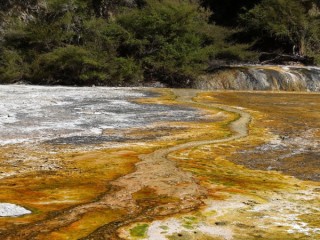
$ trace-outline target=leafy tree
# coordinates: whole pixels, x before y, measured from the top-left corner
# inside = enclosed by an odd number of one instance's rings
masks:
[[[287,42],[294,48],[298,48],[299,55],[305,55],[311,50],[313,43],[319,42],[320,39],[319,30],[320,23],[318,17],[310,16],[303,1],[297,0],[261,0],[263,1],[241,17],[247,25],[246,27],[248,31],[253,31],[256,36],[266,36]]]
[[[50,84],[85,85],[120,85],[139,84],[141,80],[151,80],[156,79],[174,85],[182,86],[206,68],[210,59],[222,59],[243,61],[255,58],[253,54],[246,49],[250,46],[226,40],[232,32],[224,27],[208,24],[209,12],[201,8],[195,1],[183,0],[125,0],[117,1],[95,0],[47,0],[47,6],[27,21],[21,21],[17,18],[13,17],[4,34],[4,40],[0,45],[6,50],[1,59],[1,73],[5,81],[16,81],[23,78],[33,83]],[[12,73],[17,69],[16,75]]]
[[[118,10],[122,7],[137,7],[141,8],[142,7],[146,4],[146,0],[91,0],[90,6],[92,7],[96,16],[96,17],[100,17],[108,19],[109,18]]]
[[[132,57],[142,65],[146,76],[152,78],[158,77],[162,80],[171,83],[175,81],[178,76],[179,80],[185,76],[185,79],[192,76],[195,71],[200,70],[203,65],[208,59],[211,42],[204,29],[208,28],[206,12],[199,10],[199,6],[195,4],[185,3],[178,3],[174,1],[148,1],[148,5],[141,10],[134,10],[128,13],[119,16],[116,22],[130,35],[119,48],[122,55]]]
[[[91,14],[91,10],[87,11],[88,1],[80,0],[71,0],[67,2],[60,0],[53,0],[48,3],[47,11],[42,13],[36,18],[24,25],[21,21],[13,21],[11,27],[4,36],[6,49],[11,49],[13,54],[19,50],[22,54],[19,59],[19,64],[25,63],[31,66],[32,71],[24,72],[23,68],[16,72],[32,83],[51,84],[82,85],[123,85],[134,84],[138,82],[142,79],[141,69],[139,64],[129,57],[121,57],[117,50],[120,45],[128,35],[119,25],[102,18],[97,18]],[[6,81],[16,81],[17,76],[10,74],[14,65],[3,64],[2,68],[2,72],[7,74]],[[11,53],[10,58],[14,57]]]

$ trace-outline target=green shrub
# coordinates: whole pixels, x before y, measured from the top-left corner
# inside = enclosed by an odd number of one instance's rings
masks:
[[[249,46],[236,44],[226,41],[233,32],[228,29],[208,23],[209,13],[201,8],[195,1],[182,0],[143,0],[135,2],[138,7],[132,8],[135,4],[128,4],[127,0],[119,1],[53,0],[48,2],[46,10],[41,11],[26,23],[13,17],[5,32],[3,45],[7,50],[1,57],[0,70],[1,82],[14,82],[24,78],[35,84],[98,85],[106,85],[123,86],[138,84],[142,81],[157,80],[176,86],[186,85],[206,68],[210,59],[223,59],[241,61],[249,61],[255,58],[255,54],[247,50]],[[113,14],[102,12],[117,8]]]
[[[40,55],[38,57],[33,64],[33,70],[30,77],[31,82],[50,84],[82,85],[87,84],[94,84],[102,82],[105,80],[104,65],[103,61],[99,60],[98,56],[95,56],[89,51],[81,47],[73,46],[69,45],[69,46],[58,48],[48,53]],[[86,82],[89,80],[90,78],[90,82]]]
[[[138,82],[141,78],[141,72],[140,67],[131,59],[127,59],[107,56],[104,52],[96,52],[82,47],[69,45],[69,46],[58,48],[51,52],[39,56],[33,65],[33,71],[30,77],[30,81],[37,83],[48,84],[77,85],[129,85]]]
[[[117,19],[117,23],[130,35],[119,48],[121,53],[133,58],[140,63],[147,72],[165,72],[173,77],[178,73],[190,76],[200,70],[207,61],[209,54],[206,47],[210,44],[207,40],[208,38],[205,33],[200,30],[208,26],[207,21],[206,14],[200,10],[198,5],[189,3],[178,3],[174,1],[148,1],[148,5],[143,10],[135,10],[122,15]]]
[[[246,13],[241,15],[241,18],[244,23],[247,31],[252,33],[261,38],[268,37],[279,42],[285,42],[289,49],[297,48],[298,53],[303,56],[313,51],[316,45],[319,50],[319,44],[320,36],[319,25],[320,23],[319,16],[310,14],[310,4],[306,4],[306,1],[296,0],[262,0],[260,3]]]
[[[12,83],[17,82],[23,80],[23,78],[28,71],[28,65],[24,62],[22,57],[21,56],[17,51],[5,49],[1,49],[0,52],[0,83]]]

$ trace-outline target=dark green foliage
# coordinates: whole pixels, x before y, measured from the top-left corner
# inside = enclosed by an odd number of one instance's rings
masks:
[[[225,59],[223,52],[227,52],[236,56],[236,60],[243,60],[254,59],[254,54],[246,52],[248,45],[227,44],[226,39],[230,34],[229,30],[208,23],[209,13],[199,8],[199,5],[188,2],[172,1],[148,1],[149,5],[141,10],[135,10],[118,17],[117,22],[129,35],[127,37],[119,48],[121,53],[125,56],[129,56],[139,61],[143,68],[146,79],[157,79],[174,86],[187,86],[191,79],[197,76],[200,72],[206,68],[210,59],[215,58]]]
[[[0,49],[0,83],[12,83],[17,82],[23,79],[24,75],[28,72],[28,66],[24,63],[23,59],[19,53],[17,51],[5,49]]]
[[[299,46],[300,54],[307,54],[320,60],[320,37],[318,2],[314,0],[274,0],[226,1],[166,0],[53,0],[42,1],[37,0],[30,0],[23,3],[19,1],[5,1],[5,9],[0,10],[0,83],[9,83],[23,80],[38,84],[99,85],[127,86],[155,80],[174,86],[184,86],[208,67],[208,63],[215,60],[222,60],[226,63],[256,62],[258,54],[247,49],[264,50],[258,43],[268,40],[270,51],[291,51],[293,45]],[[239,24],[239,13],[244,27],[235,29],[225,28]],[[202,8],[199,2],[213,10],[214,14]],[[209,21],[212,16],[217,25]],[[19,11],[26,11],[20,16]]]
[[[241,29],[232,37],[236,42],[249,43],[253,44],[252,50],[261,51],[293,54],[293,46],[295,46],[295,54],[312,56],[319,60],[320,50],[319,46],[320,42],[319,32],[320,26],[319,17],[320,19],[320,4],[319,0],[201,0],[202,4],[212,10],[214,14],[211,16],[211,20],[217,24],[234,28],[237,27]]]
[[[129,35],[120,47],[120,50],[123,55],[132,57],[141,63],[147,74],[155,76],[157,72],[165,72],[166,77],[165,81],[174,77],[177,73],[188,76],[193,74],[195,70],[200,70],[202,64],[206,63],[209,55],[209,47],[211,43],[205,32],[200,30],[207,27],[206,16],[203,12],[198,11],[197,5],[164,1],[160,3],[155,1],[150,3],[147,7],[141,10],[136,10],[132,11],[128,14],[121,15],[116,21]]]
[[[257,5],[246,13],[242,15],[242,19],[245,23],[247,31],[255,34],[256,36],[273,38],[273,39],[284,42],[293,48],[297,49],[296,51],[301,55],[305,55],[315,50],[319,52],[320,33],[319,35],[320,21],[319,16],[309,14],[309,10],[310,4],[305,4],[312,1],[290,0],[262,0],[260,4]]]
[[[226,29],[213,25],[208,24],[209,13],[201,9],[198,4],[187,1],[158,1],[154,0],[142,1],[129,1],[125,0],[115,3],[111,1],[57,0],[48,1],[47,11],[41,11],[35,19],[25,24],[15,19],[7,30],[4,39],[3,47],[22,53],[19,64],[30,66],[31,71],[26,71],[22,69],[18,75],[33,83],[50,84],[85,85],[136,85],[143,81],[158,80],[173,85],[185,85],[205,68],[210,59],[215,57],[222,58],[234,55],[238,60],[246,59],[238,56],[246,47],[241,46],[229,47],[225,40],[229,33]],[[116,16],[110,17],[110,10],[118,7]],[[9,74],[6,78],[15,81],[17,77]],[[4,65],[3,69],[8,68],[8,65]],[[13,71],[8,69],[7,73]]]
[[[138,83],[141,76],[141,71],[139,66],[133,61],[127,58],[115,58],[108,61],[108,56],[103,53],[99,53],[82,47],[69,45],[61,48],[58,48],[51,52],[39,56],[32,66],[31,81],[35,83],[48,84],[77,85],[99,85],[122,86]]]
[[[0,7],[0,12],[7,12],[11,10],[13,9],[11,8],[16,8],[21,9],[28,10],[28,11],[33,9],[38,5],[41,0],[23,0],[25,1],[17,0],[2,0],[0,1],[1,9]]]
[[[95,82],[101,82],[105,80],[104,68],[103,62],[99,61],[98,57],[93,56],[91,52],[83,48],[71,45],[55,49],[51,52],[44,54],[40,55],[33,64],[32,68],[33,70],[31,79],[36,83],[63,84],[71,85],[76,84],[83,85],[89,80],[88,84],[92,84]]]
[[[33,83],[44,84],[85,85],[119,85],[123,86],[133,84],[138,84],[142,79],[142,72],[139,63],[128,57],[122,57],[117,51],[118,47],[121,43],[128,35],[120,26],[105,19],[92,16],[89,11],[84,10],[89,2],[85,1],[69,1],[66,5],[65,1],[56,0],[50,1],[47,11],[41,14],[41,17],[35,19],[27,24],[23,24],[18,21],[13,21],[11,26],[7,31],[4,37],[5,41],[3,45],[6,49],[5,53],[15,53],[18,49],[22,54],[22,56],[9,54],[3,56],[1,72],[2,76],[0,82],[14,82],[22,78]],[[31,71],[25,71],[25,68],[21,68],[14,74],[12,74],[17,65],[31,65]],[[8,58],[15,58],[8,61]]]

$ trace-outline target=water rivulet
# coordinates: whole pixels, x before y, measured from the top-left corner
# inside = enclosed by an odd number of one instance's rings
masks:
[[[193,84],[194,88],[210,90],[266,90],[299,91],[320,91],[320,67],[314,67],[278,66],[260,66],[233,66],[212,70],[208,74],[200,76]]]

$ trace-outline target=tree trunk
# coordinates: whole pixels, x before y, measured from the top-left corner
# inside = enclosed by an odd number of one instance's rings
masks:
[[[299,45],[299,55],[301,56],[305,56],[306,47],[305,43],[306,45],[305,40],[305,39],[303,36],[300,40]]]

